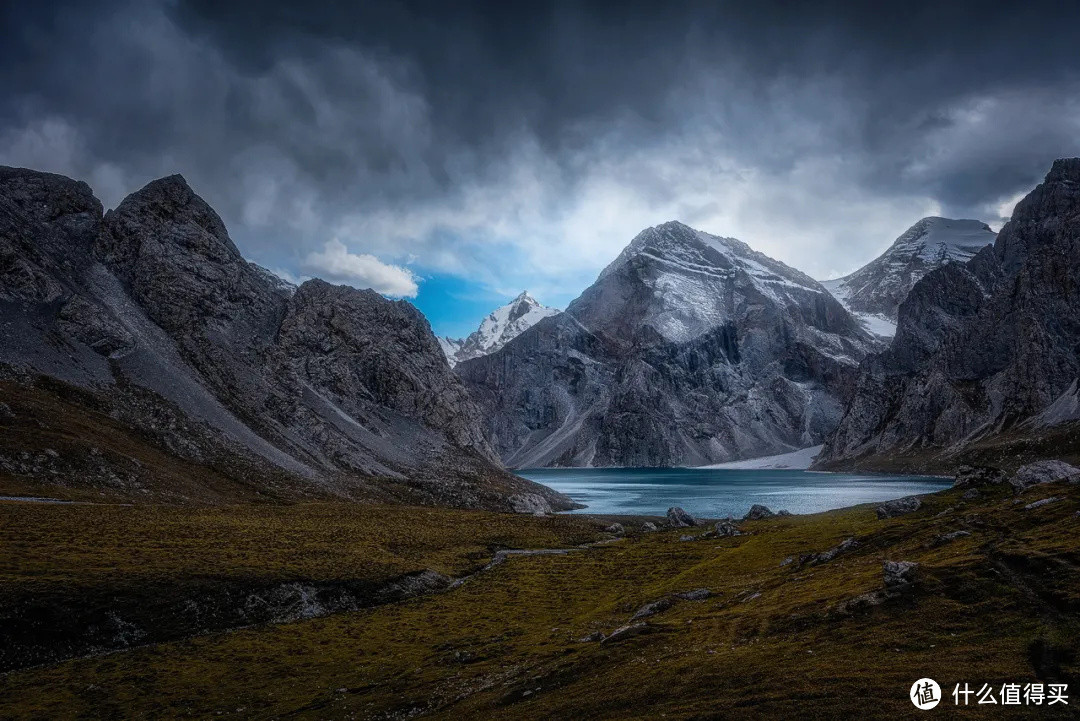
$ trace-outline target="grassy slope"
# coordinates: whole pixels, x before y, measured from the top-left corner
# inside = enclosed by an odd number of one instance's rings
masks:
[[[950,691],[954,682],[1031,682],[1039,675],[1069,679],[1080,704],[1080,627],[1080,487],[1056,485],[1029,490],[1023,503],[1054,494],[1066,500],[1027,512],[1002,488],[965,503],[957,490],[929,497],[923,511],[881,522],[869,507],[746,524],[752,536],[680,543],[678,531],[655,533],[569,555],[511,559],[454,590],[389,606],[316,620],[230,632],[8,674],[0,679],[0,717],[38,718],[147,716],[337,718],[405,718],[421,712],[435,718],[880,718],[917,713],[905,696],[913,680],[929,674]],[[403,508],[372,509],[338,506],[214,510],[20,507],[2,504],[3,586],[118,584],[150,574],[181,578],[193,574],[275,573],[290,576],[388,574],[428,567],[453,573],[472,568],[495,546],[561,546],[595,533],[584,519],[540,519]],[[656,632],[614,644],[580,643],[578,637],[624,624],[639,605],[670,593],[703,587],[715,594],[704,602],[683,601],[648,621]],[[920,584],[911,594],[853,615],[838,613],[837,603],[880,587],[883,558],[923,563]],[[818,566],[779,565],[784,557],[828,549],[851,535],[862,541],[859,550]],[[936,534],[965,529],[973,535],[942,546],[929,545]],[[1003,709],[983,707],[967,714],[1003,716]]]

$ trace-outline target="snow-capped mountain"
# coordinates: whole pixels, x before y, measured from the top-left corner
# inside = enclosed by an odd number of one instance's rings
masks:
[[[821,282],[827,289],[864,323],[865,328],[880,336],[892,337],[895,333],[898,308],[916,282],[932,270],[951,262],[966,262],[984,247],[994,242],[997,234],[984,223],[977,220],[928,217],[920,220],[899,237],[881,256],[848,276]]]
[[[456,367],[488,423],[489,436],[506,464],[513,466],[655,466],[700,465],[785,452],[818,444],[836,425],[859,360],[881,346],[833,296],[809,276],[757,252],[738,240],[710,235],[672,221],[643,231],[564,312],[526,331],[507,344],[500,353],[463,362]]]
[[[509,303],[494,310],[483,320],[478,329],[464,339],[440,338],[439,342],[452,367],[460,362],[496,352],[509,342],[544,318],[559,314],[560,310],[542,305],[525,290]]]
[[[837,431],[830,437],[817,463],[831,467],[890,468],[952,467],[967,462],[1019,465],[1029,459],[1075,455],[1080,431],[1076,381],[1080,376],[1080,261],[1080,158],[1056,160],[1044,182],[1019,202],[991,247],[985,247],[966,263],[950,262],[929,273],[913,287],[900,309],[897,334],[888,349],[862,364],[852,400]],[[971,224],[973,240],[990,236],[985,229],[978,233],[974,221],[952,221]]]

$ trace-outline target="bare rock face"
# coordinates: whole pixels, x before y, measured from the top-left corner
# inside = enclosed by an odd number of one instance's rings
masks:
[[[460,506],[546,512],[571,506],[568,498],[504,471],[481,429],[480,414],[460,380],[451,372],[425,319],[410,303],[389,301],[375,293],[311,280],[297,289],[242,258],[219,217],[178,175],[151,182],[102,218],[101,206],[84,183],[32,171],[0,169],[0,299],[9,331],[0,342],[0,365],[28,369],[106,394],[126,422],[162,437],[170,451],[201,463],[225,464],[224,455],[289,476],[316,495],[359,495]],[[159,419],[172,418],[164,431]]]
[[[993,246],[986,247],[966,263],[950,263],[919,280],[899,309],[899,327],[890,348],[863,363],[852,399],[836,432],[830,436],[816,467],[873,466],[882,459],[904,454],[920,457],[924,467],[949,449],[950,458],[961,458],[965,446],[1008,432],[1015,436],[1039,437],[1080,419],[1073,400],[1080,371],[1080,255],[1080,159],[1057,160],[1043,183],[1017,204],[1011,220],[1002,229]]]
[[[835,427],[854,381],[858,361],[879,345],[819,283],[735,240],[713,236],[674,222],[644,230],[564,313],[541,320],[493,354],[460,363],[457,368],[488,423],[489,436],[503,461],[512,467],[549,466],[652,466],[699,465],[779,453],[814,445]]]

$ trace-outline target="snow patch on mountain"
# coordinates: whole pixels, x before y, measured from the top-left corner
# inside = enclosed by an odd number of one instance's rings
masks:
[[[525,290],[509,303],[494,310],[483,320],[478,329],[464,339],[440,338],[438,342],[452,367],[460,362],[496,352],[513,339],[543,319],[561,313],[558,309],[542,305]]]
[[[643,230],[600,275],[599,283],[630,263],[639,268],[636,276],[652,291],[651,312],[642,320],[671,342],[686,342],[735,319],[748,307],[770,302],[787,309],[805,302],[807,293],[822,294],[826,292],[816,281],[797,270],[752,249],[745,243],[734,238],[716,236],[673,221]]]
[[[787,453],[697,467],[704,469],[749,470],[805,470],[810,468],[814,459],[823,450],[823,445],[816,445]]]

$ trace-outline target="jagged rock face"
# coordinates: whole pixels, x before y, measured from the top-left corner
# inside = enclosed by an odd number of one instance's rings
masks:
[[[62,176],[0,166],[0,301],[50,303],[69,294],[68,287],[87,260],[101,221],[102,206],[86,184]]]
[[[652,466],[697,465],[775,453],[812,445],[836,425],[858,361],[876,345],[846,310],[814,280],[731,239],[717,238],[675,222],[644,230],[564,313],[543,320],[494,354],[462,363],[457,368],[488,420],[489,435],[504,461],[511,466]]]
[[[362,419],[381,410],[389,410],[404,417],[417,419],[426,427],[442,430],[454,445],[475,450],[478,455],[495,461],[495,455],[480,430],[479,413],[459,380],[445,369],[438,345],[424,316],[406,301],[389,301],[371,290],[358,290],[314,280],[304,283],[291,298],[270,353],[269,375],[299,389],[292,397],[298,402],[305,393],[316,394],[351,418]]]
[[[496,309],[485,318],[478,329],[464,339],[440,338],[440,345],[452,367],[460,362],[496,352],[516,337],[543,319],[560,313],[557,309],[543,306],[525,290],[509,303]]]
[[[460,380],[450,371],[424,317],[408,303],[390,301],[373,292],[309,281],[297,289],[242,258],[217,214],[177,175],[152,182],[105,215],[85,184],[31,171],[0,170],[0,278],[6,335],[0,343],[0,365],[26,368],[107,394],[126,423],[163,438],[161,445],[196,462],[227,466],[232,458],[242,458],[246,469],[293,477],[322,495],[359,495],[512,510],[525,499],[544,510],[570,506],[567,498],[504,472],[480,429],[479,415]],[[162,429],[161,418],[185,418]]]
[[[984,223],[976,220],[956,220],[937,217],[927,217],[917,222],[903,234],[878,258],[850,275],[835,280],[823,281],[823,285],[831,292],[873,332],[888,337],[893,336],[899,307],[914,285],[929,272],[949,263],[968,261],[983,248],[993,243],[997,235]]]
[[[1074,398],[1080,367],[1080,165],[1080,159],[1058,160],[1042,184],[1020,202],[995,242],[965,264],[951,263],[929,274],[916,284],[900,308],[897,334],[888,350],[864,363],[853,402],[818,460],[819,465],[849,464],[858,458],[872,465],[878,457],[899,453],[961,454],[965,445],[1006,432],[1029,435],[1049,426],[1077,420]]]

